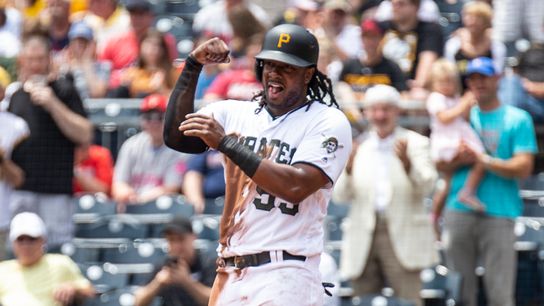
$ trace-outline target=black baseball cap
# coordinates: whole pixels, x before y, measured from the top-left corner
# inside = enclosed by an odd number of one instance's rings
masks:
[[[174,234],[184,234],[191,233],[192,235],[193,231],[191,220],[186,217],[181,215],[176,215],[172,220],[167,223],[162,231],[163,235],[171,233]]]
[[[147,0],[127,0],[125,6],[128,11],[151,11],[152,7],[151,3]]]
[[[521,54],[520,56],[518,68],[520,75],[528,79],[533,82],[544,82],[544,44],[534,44],[531,48]]]

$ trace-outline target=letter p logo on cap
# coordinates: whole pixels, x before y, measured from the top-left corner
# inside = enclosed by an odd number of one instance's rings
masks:
[[[283,43],[287,43],[286,44],[290,42],[291,36],[289,34],[285,33],[281,33],[278,39],[278,42],[277,47],[280,48],[281,48]]]

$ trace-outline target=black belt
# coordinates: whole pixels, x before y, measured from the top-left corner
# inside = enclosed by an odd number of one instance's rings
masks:
[[[219,267],[233,266],[239,269],[243,269],[247,267],[254,266],[258,266],[272,262],[269,251],[265,251],[260,253],[223,258],[219,257],[217,263]],[[285,251],[282,251],[283,260],[292,260],[305,261],[307,256],[293,255]]]

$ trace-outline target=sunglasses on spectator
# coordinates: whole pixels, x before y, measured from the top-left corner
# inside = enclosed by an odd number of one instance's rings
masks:
[[[20,243],[29,242],[30,242],[32,243],[37,241],[41,238],[37,237],[33,237],[24,235],[16,238],[16,242]]]
[[[143,120],[149,121],[153,121],[162,122],[164,119],[164,113],[156,112],[147,112],[141,114]]]

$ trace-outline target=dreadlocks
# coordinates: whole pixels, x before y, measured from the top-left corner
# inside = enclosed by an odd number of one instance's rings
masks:
[[[314,74],[308,85],[307,91],[307,95],[310,99],[310,103],[317,101],[328,106],[333,106],[339,109],[339,106],[335,98],[333,91],[332,81],[327,76],[316,69]],[[252,97],[251,101],[259,101],[259,107],[256,111],[256,113],[260,112],[266,104],[264,90],[261,90]],[[328,95],[330,97],[329,101],[325,101],[325,97]]]
[[[309,84],[307,93],[312,101],[316,100],[320,102],[329,106],[335,106],[336,108],[340,108],[336,100],[333,92],[333,88],[331,79],[316,69],[316,72],[312,78]],[[324,100],[328,94],[331,100],[327,102]]]

